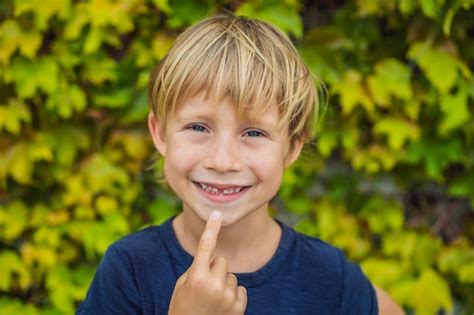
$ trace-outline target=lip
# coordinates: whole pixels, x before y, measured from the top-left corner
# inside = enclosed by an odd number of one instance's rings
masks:
[[[226,203],[234,201],[242,197],[247,191],[250,187],[251,186],[243,186],[244,188],[240,191],[238,193],[234,193],[229,195],[219,195],[213,194],[202,189],[199,183],[193,181],[193,183],[201,194],[202,195],[207,199],[214,203]],[[224,189],[230,187],[239,187],[235,185],[232,186],[228,185],[225,186],[221,185],[221,186],[217,185],[209,184],[210,185],[220,189]]]

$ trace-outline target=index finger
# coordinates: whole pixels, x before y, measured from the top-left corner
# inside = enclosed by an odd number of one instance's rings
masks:
[[[205,270],[210,270],[210,265],[213,253],[216,247],[217,239],[221,227],[222,219],[222,215],[220,211],[213,211],[209,217],[202,235],[201,236],[192,266],[196,269]]]

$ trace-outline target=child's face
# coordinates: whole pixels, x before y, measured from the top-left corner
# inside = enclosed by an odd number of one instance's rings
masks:
[[[183,102],[174,114],[167,119],[165,130],[157,123],[155,117],[150,113],[149,126],[156,147],[164,157],[164,172],[168,184],[183,202],[184,211],[192,211],[205,222],[212,210],[220,210],[223,215],[223,226],[230,225],[247,215],[256,211],[267,211],[268,203],[277,192],[281,183],[283,170],[298,157],[302,144],[293,145],[295,149],[289,152],[288,129],[278,129],[279,115],[276,105],[271,107],[253,123],[243,119],[239,119],[235,109],[228,99],[218,100],[204,97],[204,93]]]

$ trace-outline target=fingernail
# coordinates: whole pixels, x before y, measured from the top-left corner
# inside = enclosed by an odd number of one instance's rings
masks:
[[[216,220],[220,219],[221,215],[222,215],[220,211],[215,210],[215,212],[214,210],[211,214],[211,218],[214,220]]]

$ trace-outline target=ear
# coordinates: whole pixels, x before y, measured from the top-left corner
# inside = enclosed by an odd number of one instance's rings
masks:
[[[154,144],[156,148],[162,156],[166,156],[166,131],[164,126],[158,122],[158,121],[153,113],[154,112],[150,112],[148,116],[148,127],[153,140]]]
[[[304,141],[299,140],[295,140],[295,141],[292,146],[290,146],[286,155],[285,162],[285,169],[287,168],[297,160],[300,154],[304,144]]]

